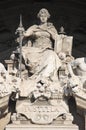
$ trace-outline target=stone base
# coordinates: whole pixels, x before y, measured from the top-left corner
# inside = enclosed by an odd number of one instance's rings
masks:
[[[20,124],[22,125],[18,124],[19,125],[12,124],[10,124],[6,126],[5,130],[79,130],[78,126],[74,125],[57,125],[59,126],[55,125],[26,125]]]

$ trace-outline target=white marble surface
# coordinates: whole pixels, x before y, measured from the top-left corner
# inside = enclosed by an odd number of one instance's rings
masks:
[[[79,130],[77,126],[75,125],[60,125],[56,126],[55,124],[55,126],[51,125],[18,125],[10,124],[12,125],[7,125],[5,130],[47,130],[45,129],[50,130]]]

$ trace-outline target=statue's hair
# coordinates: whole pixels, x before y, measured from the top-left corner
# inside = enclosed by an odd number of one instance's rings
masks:
[[[43,8],[42,8],[37,15],[37,16],[39,19],[41,15],[44,14],[48,17],[46,18],[50,18],[50,15],[47,9]]]

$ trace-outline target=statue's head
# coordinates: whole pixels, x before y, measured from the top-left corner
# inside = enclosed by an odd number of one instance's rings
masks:
[[[39,19],[42,15],[44,15],[48,18],[50,18],[50,15],[47,9],[43,8],[42,8],[37,15]]]
[[[48,22],[47,21],[49,17],[50,19],[50,15],[47,9],[43,8],[42,8],[37,15],[38,19],[39,17],[42,23]]]

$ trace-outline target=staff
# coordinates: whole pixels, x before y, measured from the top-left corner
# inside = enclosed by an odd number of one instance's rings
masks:
[[[23,32],[25,31],[23,26],[22,23],[22,15],[20,15],[20,22],[19,26],[16,31],[17,34],[19,34],[19,49],[20,47],[19,52],[19,76],[21,79],[21,72],[22,58],[22,46]]]

